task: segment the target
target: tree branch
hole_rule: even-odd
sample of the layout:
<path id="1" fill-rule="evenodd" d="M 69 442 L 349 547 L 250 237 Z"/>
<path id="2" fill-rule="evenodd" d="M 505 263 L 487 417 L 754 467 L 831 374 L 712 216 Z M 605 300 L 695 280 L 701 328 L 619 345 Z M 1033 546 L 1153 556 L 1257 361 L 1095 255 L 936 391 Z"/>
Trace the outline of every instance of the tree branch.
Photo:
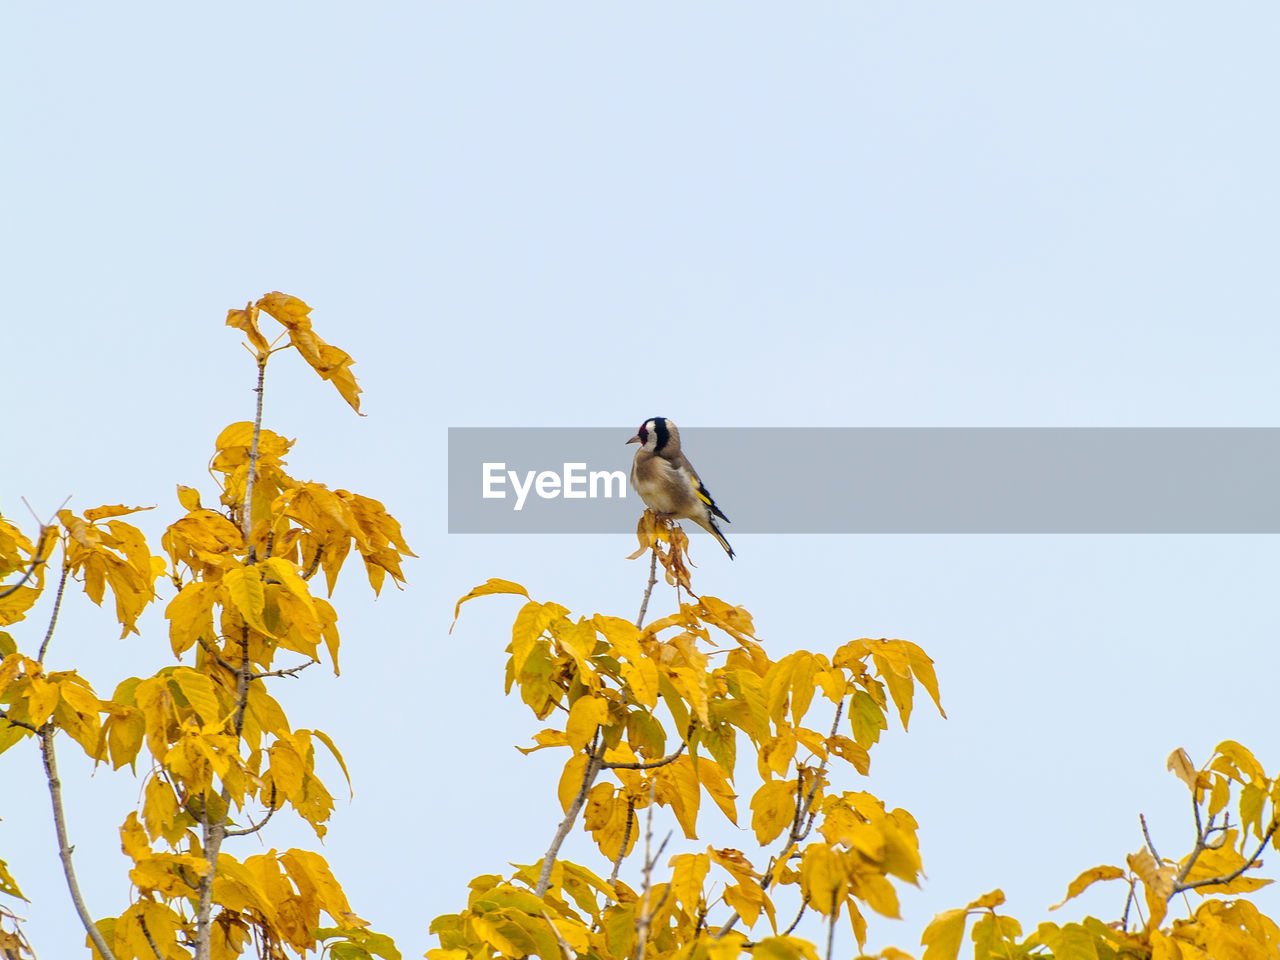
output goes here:
<path id="1" fill-rule="evenodd" d="M 221 846 L 228 833 L 227 824 L 230 812 L 230 789 L 224 785 L 221 795 L 223 810 L 222 816 L 213 821 L 209 820 L 209 803 L 205 801 L 201 813 L 203 856 L 211 868 L 200 880 L 198 890 L 196 952 L 196 960 L 211 960 L 211 937 L 212 887 Z M 248 626 L 244 625 L 241 634 L 241 661 L 237 671 L 237 694 L 233 725 L 237 744 L 242 736 L 251 676 L 248 643 Z"/>
<path id="2" fill-rule="evenodd" d="M 68 579 L 69 569 L 68 565 L 64 562 L 61 575 L 56 593 L 55 600 L 49 624 L 37 657 L 38 662 L 43 663 L 45 655 L 55 629 L 64 593 L 65 585 Z"/>
<path id="3" fill-rule="evenodd" d="M 573 825 L 584 803 L 588 792 L 593 784 L 601 769 L 605 745 L 601 742 L 598 727 L 596 737 L 588 754 L 588 762 L 584 771 L 582 784 L 560 824 L 542 861 L 542 865 L 535 895 L 539 897 L 544 896 L 550 885 L 550 877 L 556 856 Z"/>
<path id="4" fill-rule="evenodd" d="M 642 628 L 652 590 L 656 583 L 656 569 L 658 557 L 658 546 L 656 542 L 651 549 L 651 560 L 648 584 L 645 589 L 640 610 L 636 622 L 637 629 Z"/>
<path id="5" fill-rule="evenodd" d="M 42 559 L 35 559 L 22 576 L 17 582 L 0 591 L 0 599 L 6 598 L 22 587 L 34 574 L 39 567 L 47 562 L 47 558 Z"/>
<path id="6" fill-rule="evenodd" d="M 1239 868 L 1227 875 L 1199 880 L 1189 883 L 1182 882 L 1193 860 L 1189 860 L 1187 869 L 1183 870 L 1175 883 L 1173 893 L 1218 884 L 1228 884 L 1236 879 L 1249 869 L 1261 865 L 1259 857 L 1280 826 L 1280 818 L 1272 821 L 1271 825 L 1254 852 Z M 1196 855 L 1206 848 L 1203 844 L 1197 843 Z"/>
<path id="7" fill-rule="evenodd" d="M 644 762 L 603 762 L 600 768 L 610 770 L 646 770 L 658 768 L 674 762 L 685 751 L 686 745 L 683 741 L 675 752 L 667 756 L 654 761 Z"/>
<path id="8" fill-rule="evenodd" d="M 822 760 L 814 776 L 803 805 L 799 804 L 799 793 L 803 786 L 803 777 L 798 777 L 797 790 L 797 812 L 783 852 L 783 856 L 808 833 L 808 827 L 801 827 L 802 822 L 807 818 L 829 759 L 829 755 Z M 739 912 L 735 910 L 730 917 L 715 935 L 716 940 L 729 933 L 741 917 Z M 833 722 L 830 736 L 835 736 L 844 708 L 844 698 L 839 702 Z M 766 873 L 761 885 L 762 891 L 767 891 L 775 878 L 775 870 L 771 867 Z"/>
<path id="9" fill-rule="evenodd" d="M 1147 846 L 1153 857 L 1158 863 L 1161 859 L 1156 850 L 1149 833 L 1148 826 L 1144 814 L 1139 815 L 1141 827 Z"/>
<path id="10" fill-rule="evenodd" d="M 104 960 L 115 960 L 114 955 L 108 946 L 102 934 L 93 922 L 85 903 L 75 873 L 72 858 L 73 848 L 68 839 L 66 820 L 56 762 L 54 743 L 55 728 L 51 722 L 47 722 L 39 728 L 42 755 L 46 773 L 59 849 L 59 854 L 73 904 L 90 939 Z"/>
<path id="11" fill-rule="evenodd" d="M 273 781 L 270 798 L 268 804 L 268 812 L 262 821 L 258 824 L 254 824 L 250 820 L 250 826 L 245 828 L 231 829 L 225 830 L 224 837 L 241 836 L 255 833 L 262 829 L 272 817 L 278 808 L 275 803 L 277 795 L 276 785 Z"/>
<path id="12" fill-rule="evenodd" d="M 0 711 L 0 719 L 9 724 L 15 726 L 34 732 L 39 732 L 38 728 L 32 724 L 23 721 L 12 719 L 4 711 Z"/>
<path id="13" fill-rule="evenodd" d="M 254 563 L 256 559 L 255 549 L 250 541 L 252 529 L 252 493 L 256 478 L 256 470 L 259 457 L 259 443 L 261 431 L 265 372 L 267 356 L 263 356 L 257 359 L 258 373 L 257 384 L 255 388 L 256 398 L 256 409 L 247 475 L 242 523 L 242 532 L 247 550 L 249 563 Z"/>
<path id="14" fill-rule="evenodd" d="M 635 806 L 633 797 L 628 797 L 627 817 L 624 832 L 618 855 L 614 860 L 612 870 L 608 881 L 611 886 L 616 882 L 621 863 L 625 856 L 630 839 L 635 820 Z"/>
<path id="15" fill-rule="evenodd" d="M 271 677 L 294 677 L 304 669 L 319 662 L 316 660 L 312 660 L 291 668 L 277 670 L 250 674 L 249 679 L 256 680 Z"/>

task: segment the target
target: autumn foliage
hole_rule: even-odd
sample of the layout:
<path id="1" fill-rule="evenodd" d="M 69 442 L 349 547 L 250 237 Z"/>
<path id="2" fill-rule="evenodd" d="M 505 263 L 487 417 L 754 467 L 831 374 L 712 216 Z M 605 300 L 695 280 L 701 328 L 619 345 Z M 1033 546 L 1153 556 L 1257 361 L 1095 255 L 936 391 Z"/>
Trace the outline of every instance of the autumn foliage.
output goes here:
<path id="1" fill-rule="evenodd" d="M 10 583 L 0 590 L 0 625 L 21 624 L 51 581 L 58 595 L 48 625 L 20 638 L 0 631 L 0 751 L 31 741 L 42 751 L 58 815 L 56 825 L 75 902 L 97 956 L 126 960 L 302 955 L 326 941 L 333 957 L 400 957 L 393 944 L 356 915 L 324 859 L 314 851 L 293 849 L 236 857 L 227 841 L 259 831 L 286 806 L 323 837 L 335 801 L 316 771 L 317 752 L 326 751 L 346 770 L 339 748 L 322 730 L 294 727 L 269 689 L 270 681 L 326 660 L 337 673 L 340 639 L 334 607 L 313 589 L 313 576 L 321 570 L 329 595 L 352 548 L 359 554 L 375 593 L 388 577 L 403 583 L 402 558 L 412 555 L 396 522 L 375 499 L 290 477 L 285 459 L 293 443 L 261 426 L 263 375 L 270 356 L 292 346 L 358 411 L 358 393 L 348 354 L 322 341 L 312 330 L 306 303 L 274 292 L 230 315 L 227 323 L 246 333 L 258 370 L 258 416 L 229 426 L 218 436 L 210 470 L 218 491 L 208 507 L 194 487 L 178 486 L 181 515 L 165 529 L 155 556 L 140 529 L 123 519 L 142 508 L 103 506 L 77 515 L 63 508 L 30 539 L 8 519 L 0 519 L 0 574 Z M 119 833 L 130 860 L 131 901 L 118 916 L 91 916 L 74 882 L 54 751 L 61 734 L 102 765 L 128 769 L 142 780 L 140 809 L 127 813 Z M 104 698 L 73 670 L 50 670 L 46 662 L 64 589 L 79 582 L 94 604 L 112 596 L 124 637 L 137 631 L 138 616 L 164 593 L 173 661 L 149 677 L 124 679 Z M 283 324 L 288 342 L 273 347 L 258 328 L 263 312 Z M 16 957 L 28 948 L 15 927 L 0 946 Z M 20 889 L 0 863 L 0 892 L 21 897 Z"/>
<path id="2" fill-rule="evenodd" d="M 108 960 L 275 958 L 322 953 L 339 960 L 400 959 L 396 945 L 357 916 L 322 856 L 300 848 L 238 856 L 235 839 L 269 834 L 271 818 L 286 808 L 323 838 L 335 799 L 316 768 L 325 753 L 347 774 L 340 748 L 323 730 L 294 727 L 270 691 L 273 681 L 324 661 L 338 672 L 338 614 L 328 599 L 353 549 L 375 594 L 412 554 L 396 522 L 377 500 L 289 476 L 286 460 L 293 442 L 262 426 L 265 367 L 274 353 L 293 348 L 359 412 L 351 356 L 318 337 L 302 300 L 273 292 L 226 318 L 246 338 L 257 369 L 257 409 L 218 435 L 209 467 L 216 489 L 207 507 L 197 488 L 178 486 L 179 512 L 153 550 L 130 518 L 142 507 L 104 506 L 78 513 L 64 509 L 29 533 L 0 515 L 0 628 L 0 687 L 0 751 L 35 750 L 42 756 L 63 869 L 93 956 Z M 635 555 L 651 561 L 638 617 L 577 615 L 509 580 L 491 579 L 460 598 L 454 617 L 474 598 L 517 598 L 504 683 L 537 720 L 524 752 L 555 750 L 563 760 L 557 791 L 564 818 L 548 827 L 547 853 L 502 875 L 479 875 L 431 924 L 433 960 L 517 958 L 615 960 L 815 960 L 832 957 L 836 923 L 846 924 L 865 951 L 868 915 L 899 916 L 898 889 L 923 879 L 916 820 L 861 787 L 874 749 L 894 719 L 905 731 L 921 691 L 941 714 L 939 683 L 928 655 L 908 640 L 855 638 L 826 653 L 767 644 L 743 605 L 695 592 L 687 540 L 679 526 L 645 512 Z M 1266 846 L 1276 846 L 1280 784 L 1242 744 L 1225 740 L 1201 767 L 1175 749 L 1168 766 L 1190 792 L 1194 845 L 1176 860 L 1159 856 L 1150 836 L 1119 865 L 1091 866 L 1068 885 L 1062 906 L 1094 883 L 1116 884 L 1117 917 L 1023 926 L 999 911 L 1005 896 L 998 889 L 936 917 L 923 931 L 921 960 L 955 960 L 969 936 L 975 959 L 1280 958 L 1280 928 L 1248 899 L 1266 880 L 1255 875 Z M 128 901 L 119 913 L 94 914 L 78 890 L 55 750 L 69 741 L 100 765 L 141 780 L 139 807 L 124 814 L 119 840 L 130 860 Z M 95 604 L 112 598 L 123 638 L 137 632 L 140 614 L 162 597 L 173 659 L 150 676 L 123 678 L 106 699 L 73 670 L 48 667 L 65 588 L 78 584 Z M 698 842 L 708 816 L 749 825 L 755 846 L 746 851 Z M 0 905 L 0 957 L 34 957 L 14 911 Z M 572 831 L 586 831 L 599 855 L 590 863 L 573 863 L 559 854 Z M 0 898 L 21 899 L 19 884 L 0 859 Z M 265 313 L 284 327 L 280 342 L 269 342 L 259 327 Z M 28 619 L 46 593 L 53 593 L 47 620 Z M 889 946 L 874 956 L 899 960 L 912 955 Z M 800 936 L 817 922 L 825 943 Z M 670 606 L 646 623 L 649 604 Z"/>

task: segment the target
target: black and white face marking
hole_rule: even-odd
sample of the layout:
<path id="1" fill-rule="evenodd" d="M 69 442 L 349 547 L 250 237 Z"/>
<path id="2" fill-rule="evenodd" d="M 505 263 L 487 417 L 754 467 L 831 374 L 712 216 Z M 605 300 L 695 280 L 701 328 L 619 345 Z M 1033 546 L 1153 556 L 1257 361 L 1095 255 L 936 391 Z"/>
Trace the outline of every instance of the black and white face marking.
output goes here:
<path id="1" fill-rule="evenodd" d="M 659 417 L 646 422 L 646 426 L 651 426 L 655 440 L 653 448 L 654 452 L 659 452 L 667 448 L 670 437 L 667 419 Z"/>
<path id="2" fill-rule="evenodd" d="M 665 418 L 655 417 L 647 420 L 641 425 L 630 442 L 639 442 L 643 449 L 651 453 L 658 453 L 667 448 L 671 440 L 672 427 Z"/>

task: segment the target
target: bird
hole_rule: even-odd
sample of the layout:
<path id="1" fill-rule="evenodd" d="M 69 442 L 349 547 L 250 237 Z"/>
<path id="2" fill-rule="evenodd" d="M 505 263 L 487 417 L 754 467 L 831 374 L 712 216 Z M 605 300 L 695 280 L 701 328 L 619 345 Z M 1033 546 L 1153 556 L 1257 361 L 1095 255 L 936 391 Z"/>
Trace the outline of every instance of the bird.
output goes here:
<path id="1" fill-rule="evenodd" d="M 630 483 L 647 506 L 657 514 L 670 519 L 689 519 L 712 534 L 732 560 L 734 551 L 718 526 L 716 518 L 729 522 L 729 518 L 719 508 L 689 461 L 682 452 L 678 429 L 670 419 L 655 416 L 645 421 L 628 443 L 637 443 L 641 445 L 635 454 L 630 474 Z"/>

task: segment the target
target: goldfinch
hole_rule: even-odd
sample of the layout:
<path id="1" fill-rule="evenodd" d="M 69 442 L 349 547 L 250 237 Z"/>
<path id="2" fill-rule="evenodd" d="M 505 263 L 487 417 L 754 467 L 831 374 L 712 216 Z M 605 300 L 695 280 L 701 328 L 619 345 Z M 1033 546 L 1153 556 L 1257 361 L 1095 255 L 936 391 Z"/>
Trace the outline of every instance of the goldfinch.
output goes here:
<path id="1" fill-rule="evenodd" d="M 728 523 L 730 519 L 720 510 L 681 449 L 677 426 L 668 419 L 656 417 L 645 421 L 628 443 L 638 443 L 642 446 L 635 453 L 629 481 L 647 506 L 657 514 L 672 519 L 690 519 L 713 535 L 732 559 L 735 553 L 716 523 L 716 516 Z"/>

